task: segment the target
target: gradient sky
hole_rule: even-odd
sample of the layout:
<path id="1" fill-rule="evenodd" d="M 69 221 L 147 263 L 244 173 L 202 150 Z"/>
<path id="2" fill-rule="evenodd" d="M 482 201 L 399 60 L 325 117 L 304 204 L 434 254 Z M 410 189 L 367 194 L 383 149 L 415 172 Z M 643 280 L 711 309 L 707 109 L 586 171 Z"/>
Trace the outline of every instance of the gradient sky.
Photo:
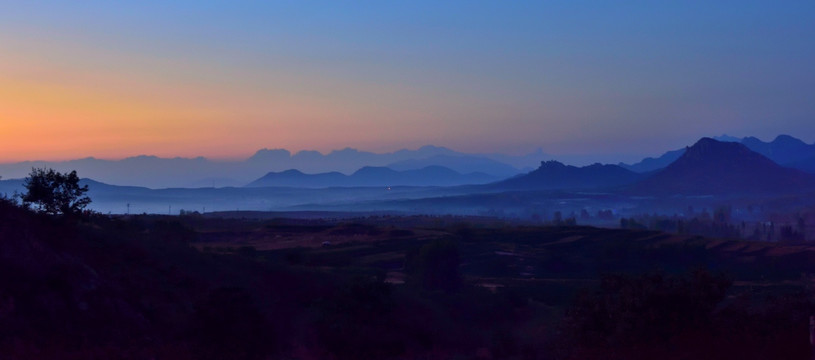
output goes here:
<path id="1" fill-rule="evenodd" d="M 55 160 L 84 157 L 117 158 L 141 154 L 244 159 L 260 148 L 313 149 L 323 151 L 347 147 L 380 152 L 432 144 L 470 152 L 527 153 L 538 147 L 551 154 L 604 154 L 628 161 L 632 156 L 655 155 L 710 135 L 757 136 L 767 141 L 784 132 L 812 143 L 815 136 L 815 1 L 627 1 L 620 5 L 605 1 L 545 1 L 523 2 L 355 1 L 348 3 L 310 1 L 133 1 L 128 4 L 112 1 L 0 1 L 0 162 L 40 159 Z"/>

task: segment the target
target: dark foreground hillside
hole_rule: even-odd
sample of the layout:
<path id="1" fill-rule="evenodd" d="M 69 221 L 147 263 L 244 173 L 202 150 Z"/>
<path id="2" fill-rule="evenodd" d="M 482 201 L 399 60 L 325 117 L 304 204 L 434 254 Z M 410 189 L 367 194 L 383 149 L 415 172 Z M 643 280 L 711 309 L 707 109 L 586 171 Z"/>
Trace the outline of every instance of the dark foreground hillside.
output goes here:
<path id="1" fill-rule="evenodd" d="M 485 359 L 642 359 L 808 358 L 808 317 L 815 312 L 810 286 L 814 257 L 811 246 L 732 241 L 672 236 L 656 232 L 570 227 L 535 227 L 510 225 L 489 219 L 440 217 L 378 217 L 353 221 L 216 219 L 194 215 L 178 217 L 140 216 L 114 218 L 96 215 L 77 221 L 43 217 L 2 202 L 0 216 L 0 354 L 9 359 Z"/>

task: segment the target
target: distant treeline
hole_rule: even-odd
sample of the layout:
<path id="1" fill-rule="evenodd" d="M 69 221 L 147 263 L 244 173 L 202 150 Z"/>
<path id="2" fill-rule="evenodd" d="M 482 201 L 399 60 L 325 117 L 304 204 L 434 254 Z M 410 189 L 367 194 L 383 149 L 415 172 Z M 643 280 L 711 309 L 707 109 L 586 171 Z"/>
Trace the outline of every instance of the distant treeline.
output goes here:
<path id="1" fill-rule="evenodd" d="M 662 231 L 685 235 L 698 235 L 710 237 L 744 239 L 759 241 L 802 242 L 812 238 L 807 233 L 807 224 L 804 216 L 798 216 L 795 224 L 787 224 L 777 225 L 772 221 L 740 221 L 731 219 L 731 207 L 718 207 L 712 215 L 706 212 L 690 217 L 675 215 L 671 216 L 648 214 L 620 219 L 620 228 L 627 229 L 637 229 Z"/>

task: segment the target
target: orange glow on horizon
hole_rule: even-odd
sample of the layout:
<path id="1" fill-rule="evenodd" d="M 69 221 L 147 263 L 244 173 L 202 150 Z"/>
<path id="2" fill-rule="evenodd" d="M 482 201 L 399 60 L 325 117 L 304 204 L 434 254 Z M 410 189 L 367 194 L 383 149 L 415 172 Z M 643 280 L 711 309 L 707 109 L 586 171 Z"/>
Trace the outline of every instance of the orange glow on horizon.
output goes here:
<path id="1" fill-rule="evenodd" d="M 434 122 L 434 117 L 438 112 L 431 101 L 419 99 L 427 109 L 397 103 L 399 99 L 389 100 L 385 98 L 366 100 L 364 96 L 350 93 L 338 94 L 337 99 L 315 94 L 288 94 L 270 87 L 260 88 L 251 85 L 224 87 L 155 82 L 151 83 L 133 76 L 95 79 L 93 86 L 78 83 L 73 79 L 56 79 L 49 80 L 4 76 L 0 73 L 0 163 L 34 160 L 58 161 L 89 157 L 116 159 L 139 155 L 154 155 L 164 157 L 190 157 L 203 156 L 215 159 L 245 159 L 261 148 L 284 148 L 294 151 L 314 149 L 325 152 L 350 146 L 374 150 L 392 151 L 401 146 L 418 146 L 435 143 L 444 145 L 444 135 L 452 133 L 466 135 L 475 128 Z M 422 134 L 431 134 L 426 141 L 419 140 Z"/>
<path id="2" fill-rule="evenodd" d="M 104 159 L 117 159 L 140 155 L 167 157 L 203 157 L 227 160 L 245 159 L 261 148 L 284 148 L 291 151 L 316 150 L 323 152 L 350 147 L 368 151 L 386 152 L 429 145 L 449 146 L 462 150 L 481 151 L 489 141 L 509 138 L 518 130 L 511 127 L 491 131 L 491 120 L 512 117 L 512 109 L 464 94 L 424 88 L 398 83 L 379 83 L 364 79 L 352 79 L 294 69 L 237 68 L 177 59 L 140 58 L 131 54 L 119 54 L 76 44 L 49 44 L 51 53 L 26 52 L 28 48 L 0 36 L 0 49 L 5 41 L 12 45 L 0 52 L 0 163 L 34 160 L 56 161 L 92 157 Z"/>

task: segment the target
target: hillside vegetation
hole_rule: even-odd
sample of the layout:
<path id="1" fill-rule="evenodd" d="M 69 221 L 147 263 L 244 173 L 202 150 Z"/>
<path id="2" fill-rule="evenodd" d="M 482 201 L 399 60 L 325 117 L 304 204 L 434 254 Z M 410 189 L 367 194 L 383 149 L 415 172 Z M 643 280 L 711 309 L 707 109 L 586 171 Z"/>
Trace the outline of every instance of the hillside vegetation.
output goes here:
<path id="1" fill-rule="evenodd" d="M 508 359 L 681 358 L 802 358 L 810 354 L 807 336 L 808 316 L 815 312 L 809 287 L 813 252 L 810 247 L 674 236 L 656 232 L 575 227 L 534 227 L 511 224 L 487 218 L 441 217 L 373 217 L 348 220 L 227 219 L 187 215 L 179 217 L 147 216 L 115 217 L 92 215 L 76 221 L 35 214 L 4 201 L 0 205 L 0 313 L 0 353 L 11 359 L 109 359 L 114 358 L 231 359 L 381 359 L 504 358 Z"/>

